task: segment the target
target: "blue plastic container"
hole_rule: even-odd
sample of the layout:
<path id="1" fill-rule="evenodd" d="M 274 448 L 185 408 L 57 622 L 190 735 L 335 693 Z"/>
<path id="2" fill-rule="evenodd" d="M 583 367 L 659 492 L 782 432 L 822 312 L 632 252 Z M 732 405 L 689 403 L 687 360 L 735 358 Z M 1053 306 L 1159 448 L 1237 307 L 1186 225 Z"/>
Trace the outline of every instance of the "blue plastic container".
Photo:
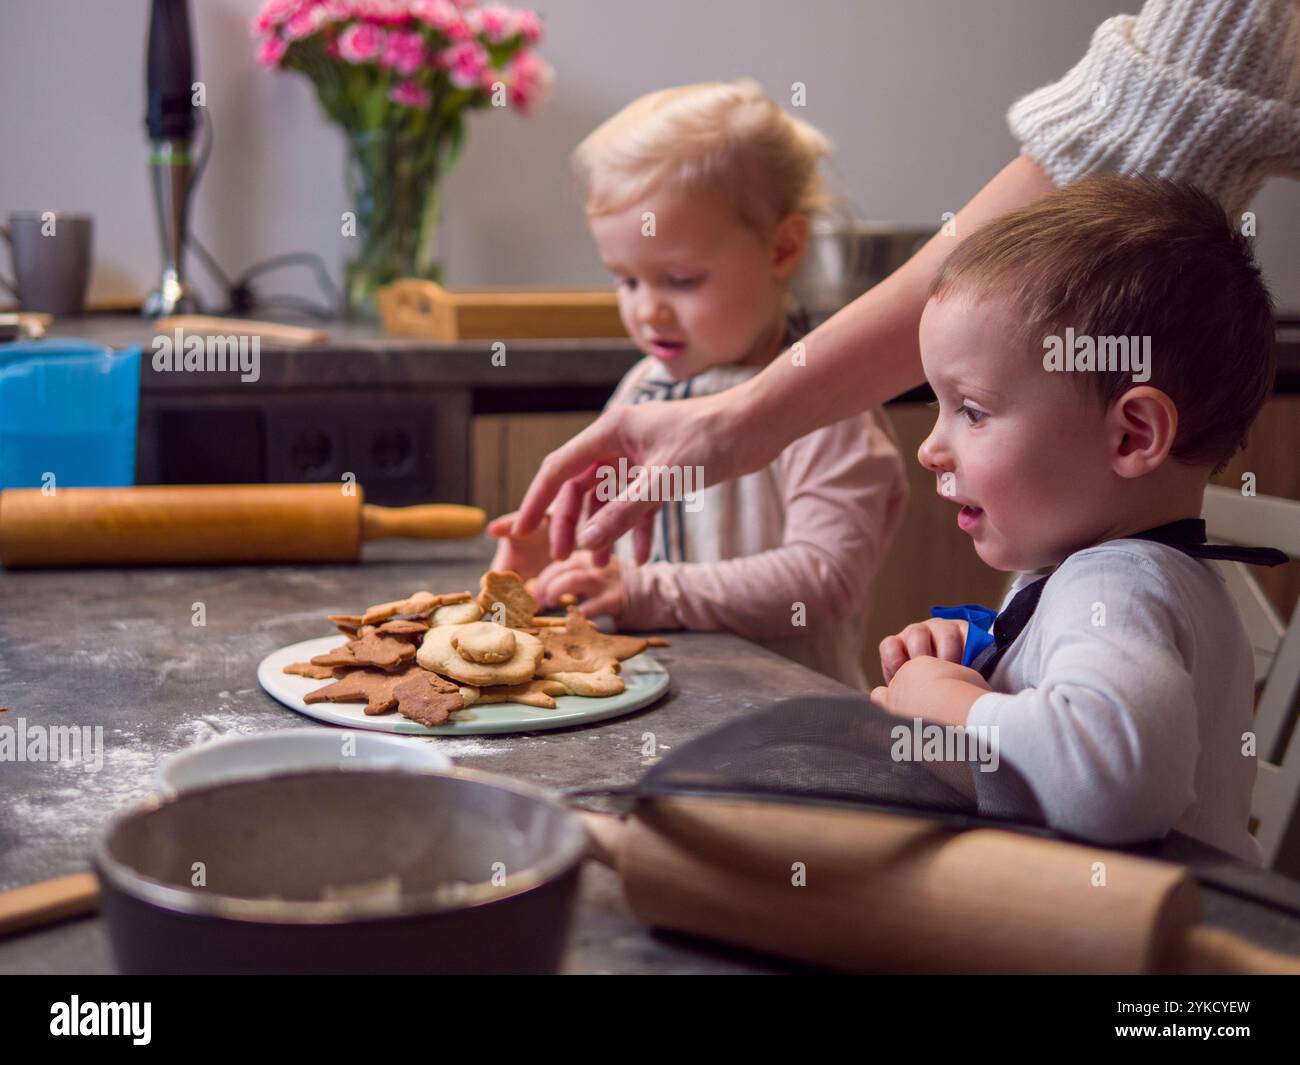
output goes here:
<path id="1" fill-rule="evenodd" d="M 51 339 L 0 345 L 0 488 L 39 487 L 52 483 L 57 487 L 126 486 L 134 484 L 140 369 L 140 347 L 116 351 L 86 340 Z"/>

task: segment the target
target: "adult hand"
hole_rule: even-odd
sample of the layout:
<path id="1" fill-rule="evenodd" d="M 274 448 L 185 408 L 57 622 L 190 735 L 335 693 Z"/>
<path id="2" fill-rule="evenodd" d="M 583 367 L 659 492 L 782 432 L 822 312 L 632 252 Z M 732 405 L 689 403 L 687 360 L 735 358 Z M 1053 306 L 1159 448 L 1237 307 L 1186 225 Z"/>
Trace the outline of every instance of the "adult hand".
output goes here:
<path id="1" fill-rule="evenodd" d="M 541 523 L 549 508 L 551 558 L 564 561 L 577 545 L 592 552 L 595 566 L 607 565 L 613 543 L 625 532 L 635 530 L 636 559 L 644 563 L 650 555 L 653 515 L 663 500 L 651 488 L 662 470 L 691 468 L 696 489 L 762 468 L 776 458 L 785 442 L 747 423 L 752 418 L 742 385 L 723 393 L 683 400 L 621 405 L 606 411 L 596 422 L 545 458 L 514 519 L 513 535 L 526 536 Z M 629 484 L 615 483 L 619 493 L 608 499 L 597 497 L 597 485 L 609 485 L 618 472 L 620 459 L 625 459 Z"/>

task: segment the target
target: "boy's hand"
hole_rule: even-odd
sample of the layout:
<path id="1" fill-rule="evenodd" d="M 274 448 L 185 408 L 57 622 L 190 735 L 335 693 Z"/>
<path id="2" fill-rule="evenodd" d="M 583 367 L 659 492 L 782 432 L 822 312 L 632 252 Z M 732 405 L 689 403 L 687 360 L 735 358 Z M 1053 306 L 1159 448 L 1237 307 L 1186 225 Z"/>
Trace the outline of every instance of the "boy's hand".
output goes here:
<path id="1" fill-rule="evenodd" d="M 977 670 L 933 657 L 925 656 L 910 659 L 900 667 L 887 687 L 876 687 L 871 694 L 872 701 L 893 714 L 910 718 L 921 718 L 943 724 L 964 725 L 974 702 L 992 689 Z"/>
<path id="2" fill-rule="evenodd" d="M 614 557 L 606 566 L 596 566 L 590 552 L 574 552 L 568 559 L 550 564 L 540 575 L 534 595 L 544 607 L 557 605 L 561 596 L 567 593 L 577 597 L 579 608 L 588 618 L 606 614 L 618 617 L 626 608 L 625 592 L 620 560 Z"/>
<path id="3" fill-rule="evenodd" d="M 968 624 L 966 620 L 934 618 L 905 627 L 899 634 L 885 638 L 879 645 L 880 660 L 885 683 L 889 684 L 904 664 L 911 659 L 925 656 L 960 664 L 963 658 Z"/>
<path id="4" fill-rule="evenodd" d="M 523 536 L 512 536 L 512 528 L 517 511 L 493 519 L 487 526 L 488 533 L 500 540 L 490 568 L 498 571 L 513 570 L 525 580 L 537 577 L 551 561 L 548 539 L 549 535 L 549 520 L 545 518 L 537 529 Z"/>

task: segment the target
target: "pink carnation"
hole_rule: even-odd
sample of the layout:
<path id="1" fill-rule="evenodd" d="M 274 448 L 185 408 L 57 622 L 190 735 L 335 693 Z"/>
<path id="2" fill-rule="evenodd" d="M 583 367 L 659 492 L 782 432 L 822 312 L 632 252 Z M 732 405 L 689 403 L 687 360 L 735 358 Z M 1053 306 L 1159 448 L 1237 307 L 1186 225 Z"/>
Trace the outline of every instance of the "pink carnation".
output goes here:
<path id="1" fill-rule="evenodd" d="M 479 9 L 467 11 L 466 17 L 471 29 L 477 33 L 482 33 L 491 43 L 499 43 L 514 36 L 514 12 L 501 4 L 491 4 Z"/>
<path id="2" fill-rule="evenodd" d="M 403 75 L 409 75 L 424 66 L 425 56 L 424 40 L 419 32 L 389 32 L 381 61 L 382 65 L 393 68 Z"/>
<path id="3" fill-rule="evenodd" d="M 322 0 L 321 7 L 330 21 L 338 22 L 345 21 L 353 16 L 355 5 L 353 0 Z"/>
<path id="4" fill-rule="evenodd" d="M 394 85 L 389 94 L 389 98 L 399 104 L 414 108 L 420 108 L 427 107 L 431 101 L 431 95 L 429 91 L 411 80 L 405 80 Z"/>
<path id="5" fill-rule="evenodd" d="M 356 16 L 365 18 L 379 25 L 395 25 L 404 23 L 409 16 L 409 0 L 354 0 L 353 11 Z"/>
<path id="6" fill-rule="evenodd" d="M 260 20 L 265 19 L 268 24 L 280 24 L 289 19 L 299 8 L 305 0 L 267 0 L 256 19 Z"/>
<path id="7" fill-rule="evenodd" d="M 465 16 L 457 6 L 449 0 L 413 0 L 411 7 L 412 14 L 452 41 L 466 40 L 474 35 Z"/>
<path id="8" fill-rule="evenodd" d="M 382 52 L 385 42 L 385 33 L 374 25 L 367 23 L 357 23 L 347 27 L 339 37 L 339 53 L 347 61 L 354 64 L 365 62 L 374 58 Z"/>
<path id="9" fill-rule="evenodd" d="M 296 40 L 310 36 L 319 30 L 327 19 L 326 14 L 322 7 L 305 7 L 292 16 L 284 25 L 284 35 L 289 40 Z"/>
<path id="10" fill-rule="evenodd" d="M 515 12 L 515 28 L 523 37 L 526 43 L 535 44 L 541 39 L 543 30 L 541 19 L 534 10 L 527 9 L 520 9 Z"/>
<path id="11" fill-rule="evenodd" d="M 253 37 L 260 38 L 273 30 L 274 26 L 284 22 L 292 16 L 303 2 L 303 0 L 268 0 L 251 22 L 250 30 Z"/>
<path id="12" fill-rule="evenodd" d="M 472 88 L 478 86 L 482 73 L 489 63 L 488 52 L 476 41 L 464 41 L 445 49 L 438 57 L 439 64 L 447 69 L 452 83 L 461 88 Z"/>
<path id="13" fill-rule="evenodd" d="M 511 102 L 522 111 L 529 111 L 540 105 L 548 96 L 554 82 L 554 72 L 550 65 L 530 51 L 522 50 L 512 59 L 508 68 L 508 82 Z"/>
<path id="14" fill-rule="evenodd" d="M 270 68 L 276 66 L 284 55 L 288 46 L 286 41 L 273 33 L 262 40 L 258 49 L 257 62 L 264 67 Z"/>

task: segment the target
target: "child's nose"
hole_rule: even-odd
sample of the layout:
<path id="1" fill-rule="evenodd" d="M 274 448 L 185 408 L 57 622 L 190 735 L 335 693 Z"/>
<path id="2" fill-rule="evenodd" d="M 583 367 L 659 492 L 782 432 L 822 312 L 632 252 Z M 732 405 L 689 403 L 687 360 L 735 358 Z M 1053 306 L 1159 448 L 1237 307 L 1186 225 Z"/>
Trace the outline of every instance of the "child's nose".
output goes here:
<path id="1" fill-rule="evenodd" d="M 937 431 L 933 430 L 919 445 L 917 455 L 919 461 L 924 468 L 936 473 L 950 470 L 952 466 L 951 455 L 937 435 Z"/>
<path id="2" fill-rule="evenodd" d="M 638 315 L 643 323 L 648 325 L 665 324 L 671 320 L 672 316 L 671 308 L 659 295 L 651 292 L 647 292 L 638 305 Z"/>

